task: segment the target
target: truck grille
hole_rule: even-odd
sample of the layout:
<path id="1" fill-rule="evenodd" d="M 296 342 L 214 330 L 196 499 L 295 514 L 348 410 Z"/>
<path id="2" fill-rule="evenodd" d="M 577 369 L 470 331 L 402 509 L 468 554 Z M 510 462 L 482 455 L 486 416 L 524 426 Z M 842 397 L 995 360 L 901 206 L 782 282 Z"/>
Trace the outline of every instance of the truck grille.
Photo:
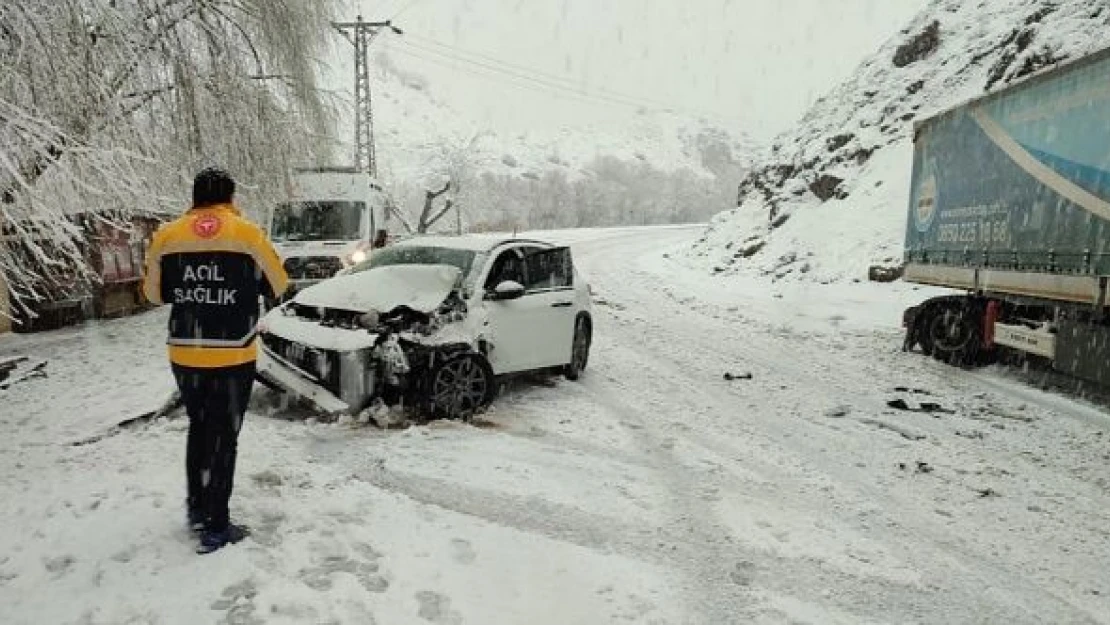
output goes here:
<path id="1" fill-rule="evenodd" d="M 271 334 L 263 334 L 261 338 L 264 345 L 278 356 L 312 377 L 325 388 L 336 396 L 340 396 L 340 363 L 337 353 L 314 348 Z"/>
<path id="2" fill-rule="evenodd" d="M 284 267 L 290 278 L 295 280 L 312 279 L 326 279 L 332 277 L 343 268 L 341 260 L 333 256 L 314 256 L 310 257 L 293 257 L 285 260 Z"/>

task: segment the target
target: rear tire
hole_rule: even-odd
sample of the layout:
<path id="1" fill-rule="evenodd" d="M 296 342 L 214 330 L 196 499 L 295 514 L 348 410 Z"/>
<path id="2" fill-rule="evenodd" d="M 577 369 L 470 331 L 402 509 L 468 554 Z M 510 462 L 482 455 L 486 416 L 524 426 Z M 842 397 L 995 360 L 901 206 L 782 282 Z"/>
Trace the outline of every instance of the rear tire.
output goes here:
<path id="1" fill-rule="evenodd" d="M 572 361 L 563 367 L 563 374 L 568 380 L 575 381 L 579 379 L 589 364 L 589 354 L 592 343 L 592 326 L 589 319 L 581 315 L 576 322 L 574 338 L 572 344 Z"/>
<path id="2" fill-rule="evenodd" d="M 933 307 L 928 310 L 922 324 L 921 344 L 924 352 L 931 353 L 935 359 L 956 366 L 972 365 L 977 363 L 982 347 L 982 323 L 983 311 L 971 299 Z"/>

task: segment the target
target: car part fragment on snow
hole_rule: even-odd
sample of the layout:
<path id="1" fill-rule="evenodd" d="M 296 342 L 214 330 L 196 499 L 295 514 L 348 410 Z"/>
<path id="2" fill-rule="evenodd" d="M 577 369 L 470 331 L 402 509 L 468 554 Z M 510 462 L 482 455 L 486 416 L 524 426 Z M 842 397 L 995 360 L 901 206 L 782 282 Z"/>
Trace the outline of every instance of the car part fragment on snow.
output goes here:
<path id="1" fill-rule="evenodd" d="M 77 447 L 99 442 L 143 423 L 148 423 L 161 418 L 170 416 L 185 404 L 179 391 L 174 391 L 159 408 L 136 415 L 123 420 L 102 433 L 69 443 L 70 446 Z"/>
<path id="2" fill-rule="evenodd" d="M 898 434 L 908 440 L 915 441 L 924 440 L 927 436 L 912 431 L 897 425 L 874 419 L 869 418 L 858 420 L 862 423 L 882 429 L 888 430 Z"/>
<path id="3" fill-rule="evenodd" d="M 903 399 L 899 398 L 887 402 L 888 407 L 903 411 L 912 412 L 917 412 L 929 414 L 956 414 L 956 411 L 945 408 L 939 404 L 934 402 L 922 402 L 916 407 L 911 406 Z"/>
<path id="4" fill-rule="evenodd" d="M 46 368 L 48 362 L 44 360 L 37 363 L 29 367 L 20 367 L 19 364 L 28 361 L 24 358 L 11 361 L 12 364 L 10 368 L 0 372 L 0 390 L 5 390 L 17 384 L 33 378 L 47 377 Z"/>
<path id="5" fill-rule="evenodd" d="M 20 364 L 27 361 L 28 357 L 13 357 L 0 360 L 0 383 L 7 379 L 11 372 L 15 370 L 18 366 Z"/>
<path id="6" fill-rule="evenodd" d="M 924 395 L 928 396 L 933 394 L 926 390 L 922 389 L 906 387 L 899 386 L 892 389 L 896 392 L 907 393 L 918 395 Z"/>
<path id="7" fill-rule="evenodd" d="M 923 461 L 917 461 L 915 464 L 915 473 L 924 474 L 932 473 L 934 469 L 931 465 Z M 898 468 L 903 471 L 908 470 L 909 466 L 905 463 L 898 463 Z"/>

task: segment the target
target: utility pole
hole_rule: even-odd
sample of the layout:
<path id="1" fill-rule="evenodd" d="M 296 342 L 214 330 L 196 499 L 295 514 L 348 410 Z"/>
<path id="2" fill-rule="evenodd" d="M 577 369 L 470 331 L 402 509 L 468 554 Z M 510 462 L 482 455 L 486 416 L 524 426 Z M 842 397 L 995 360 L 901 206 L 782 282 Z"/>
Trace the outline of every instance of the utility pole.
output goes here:
<path id="1" fill-rule="evenodd" d="M 332 25 L 355 47 L 355 167 L 377 178 L 378 174 L 374 135 L 368 50 L 371 43 L 382 30 L 388 28 L 398 35 L 404 32 L 393 26 L 391 21 L 365 22 L 360 14 L 354 22 L 333 22 Z"/>

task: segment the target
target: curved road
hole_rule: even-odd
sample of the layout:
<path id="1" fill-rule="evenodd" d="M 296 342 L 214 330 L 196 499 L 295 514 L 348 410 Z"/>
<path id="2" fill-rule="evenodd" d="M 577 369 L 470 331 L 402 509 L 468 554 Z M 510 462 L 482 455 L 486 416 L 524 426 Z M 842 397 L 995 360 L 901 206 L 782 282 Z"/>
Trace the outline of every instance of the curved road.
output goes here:
<path id="1" fill-rule="evenodd" d="M 561 232 L 596 289 L 596 340 L 590 369 L 579 384 L 544 378 L 512 382 L 478 426 L 440 423 L 399 431 L 295 421 L 262 391 L 245 428 L 233 514 L 253 527 L 252 539 L 201 564 L 188 548 L 190 538 L 177 528 L 183 424 L 165 422 L 76 449 L 63 444 L 156 397 L 170 385 L 161 358 L 162 313 L 31 339 L 0 341 L 0 353 L 35 348 L 50 358 L 54 378 L 22 384 L 5 396 L 2 497 L 20 505 L 0 515 L 9 537 L 0 540 L 0 605 L 12 606 L 11 622 L 120 622 L 553 623 L 1110 623 L 1108 425 L 1094 409 L 1022 387 L 992 371 L 970 375 L 900 351 L 897 330 L 860 321 L 896 310 L 868 285 L 818 288 L 783 298 L 778 285 L 715 281 L 663 257 L 699 235 L 696 228 Z M 893 400 L 936 403 L 940 411 L 915 413 L 887 406 Z"/>

